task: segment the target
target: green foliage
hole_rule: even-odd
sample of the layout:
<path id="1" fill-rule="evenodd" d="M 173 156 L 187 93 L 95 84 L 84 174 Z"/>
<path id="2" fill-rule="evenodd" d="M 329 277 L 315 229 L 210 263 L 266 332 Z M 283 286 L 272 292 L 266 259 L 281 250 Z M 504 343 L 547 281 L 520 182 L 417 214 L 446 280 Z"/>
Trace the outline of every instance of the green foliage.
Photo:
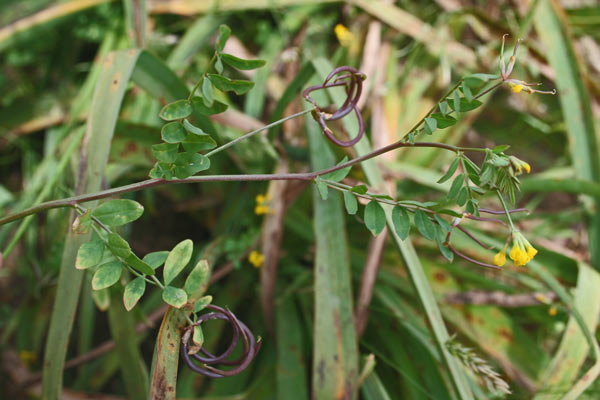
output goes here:
<path id="1" fill-rule="evenodd" d="M 130 281 L 125 287 L 123 295 L 123 302 L 127 312 L 134 308 L 145 292 L 146 286 L 145 278 L 140 276 Z"/>
<path id="2" fill-rule="evenodd" d="M 385 214 L 382 207 L 376 200 L 372 200 L 366 205 L 364 213 L 364 218 L 366 227 L 370 230 L 374 237 L 382 231 L 385 226 Z"/>
<path id="3" fill-rule="evenodd" d="M 165 105 L 160 111 L 159 116 L 163 119 L 167 121 L 173 121 L 182 119 L 188 117 L 192 113 L 193 109 L 192 104 L 187 100 L 178 100 Z"/>
<path id="4" fill-rule="evenodd" d="M 176 288 L 171 286 L 167 286 L 163 289 L 162 296 L 163 301 L 173 307 L 177 308 L 181 308 L 187 303 L 188 297 L 186 293 L 183 289 Z"/>
<path id="5" fill-rule="evenodd" d="M 96 272 L 94 273 L 92 281 L 92 288 L 95 290 L 100 290 L 105 289 L 113 285 L 118 281 L 121 276 L 123 269 L 123 264 L 119 261 L 110 261 L 110 262 L 100 265 Z"/>
<path id="6" fill-rule="evenodd" d="M 75 264 L 76 268 L 81 269 L 85 269 L 93 267 L 99 264 L 102 259 L 104 253 L 105 245 L 102 241 L 98 240 L 94 240 L 82 244 L 77 252 L 77 256 Z"/>
<path id="7" fill-rule="evenodd" d="M 97 3 L 10 2 L 2 7 L 0 86 L 1 101 L 0 186 L 0 293 L 0 348 L 18 353 L 27 372 L 43 371 L 43 398 L 60 398 L 63 387 L 93 396 L 105 391 L 126 398 L 145 398 L 148 387 L 156 398 L 168 398 L 155 382 L 167 382 L 182 397 L 307 399 L 362 396 L 366 398 L 501 398 L 488 384 L 507 383 L 515 398 L 596 398 L 599 376 L 597 271 L 582 261 L 596 254 L 598 149 L 594 133 L 594 83 L 600 79 L 588 55 L 597 44 L 598 6 L 564 10 L 558 1 L 535 2 L 517 14 L 508 6 L 499 8 L 498 20 L 510 21 L 514 36 L 525 38 L 511 76 L 495 75 L 503 28 L 481 17 L 482 5 L 457 9 L 451 16 L 436 1 L 424 7 L 358 0 L 345 12 L 320 4 L 270 9 L 272 2 L 221 2 L 218 15 L 207 1 L 174 11 L 148 4 L 153 24 L 130 1 Z M 213 298 L 257 334 L 270 333 L 246 375 L 223 380 L 203 378 L 201 384 L 179 360 L 180 333 L 213 303 Z M 321 83 L 335 65 L 364 65 L 365 48 L 380 42 L 376 71 L 368 71 L 359 107 L 366 129 L 365 139 L 345 150 L 320 141 L 322 133 L 312 119 L 299 118 L 279 129 L 306 87 Z M 193 328 L 190 350 L 217 349 L 230 334 L 221 324 L 208 321 Z M 525 268 L 512 266 L 513 230 L 525 235 L 539 253 Z M 78 358 L 110 339 L 117 345 L 114 351 L 63 374 L 64 359 Z M 377 148 L 400 142 L 396 151 L 320 176 L 310 174 L 369 154 L 371 139 Z M 343 86 L 312 92 L 327 117 L 345 101 Z M 358 130 L 354 110 L 339 120 L 326 121 L 335 136 L 344 141 Z M 136 323 L 160 324 L 159 308 L 169 304 L 161 337 L 134 329 Z M 543 89 L 559 88 L 557 99 L 535 95 L 536 86 L 519 86 L 520 78 L 544 82 Z M 463 256 L 489 266 L 499 253 L 509 258 L 500 271 L 485 271 L 466 261 Z M 33 206 L 35 213 L 57 208 L 39 217 L 28 214 L 19 225 L 3 223 Z M 268 193 L 267 214 L 254 215 L 255 197 Z M 156 348 L 151 387 L 144 376 L 150 348 Z M 251 250 L 265 259 L 258 271 L 246 261 Z M 359 360 L 372 353 L 377 364 L 362 370 Z M 195 178 L 189 185 L 143 179 L 148 177 L 167 180 Z M 284 181 L 265 182 L 274 171 L 285 171 Z M 380 33 L 364 27 L 376 19 L 384 25 Z M 530 210 L 493 215 L 485 213 L 520 207 Z M 237 44 L 225 47 L 231 35 L 242 40 L 245 52 Z M 0 397 L 13 395 L 13 385 L 0 388 Z M 263 135 L 255 136 L 262 123 L 273 123 Z M 314 182 L 314 197 L 303 188 L 306 182 Z M 145 49 L 112 53 L 127 45 Z M 242 182 L 214 181 L 221 174 Z M 345 43 L 337 22 L 349 29 Z M 388 224 L 387 237 L 373 240 Z M 159 251 L 188 236 L 170 251 Z M 302 172 L 302 183 L 288 177 Z M 253 9 L 251 25 L 244 7 Z M 123 197 L 96 204 L 98 198 Z M 74 208 L 71 218 L 61 207 Z M 514 300 L 530 299 L 524 307 Z M 508 38 L 505 53 L 513 53 Z M 457 334 L 448 342 L 448 330 Z"/>
<path id="8" fill-rule="evenodd" d="M 193 250 L 193 242 L 188 239 L 177 244 L 170 252 L 166 259 L 163 271 L 164 280 L 167 285 L 172 282 L 175 277 L 182 271 L 189 262 L 191 258 Z"/>

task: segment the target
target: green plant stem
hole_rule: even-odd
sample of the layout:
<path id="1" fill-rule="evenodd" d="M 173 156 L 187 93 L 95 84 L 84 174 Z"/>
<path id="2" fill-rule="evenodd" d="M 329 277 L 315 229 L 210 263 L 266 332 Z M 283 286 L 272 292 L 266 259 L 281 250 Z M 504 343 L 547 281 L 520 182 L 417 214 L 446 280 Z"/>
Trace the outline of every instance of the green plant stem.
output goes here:
<path id="1" fill-rule="evenodd" d="M 402 140 L 403 140 L 408 137 L 411 133 L 416 131 L 419 127 L 425 120 L 427 118 L 434 112 L 441 102 L 442 101 L 443 101 L 456 90 L 459 88 L 462 83 L 464 79 L 462 78 L 441 98 L 443 99 L 439 101 L 432 106 L 425 116 L 422 117 L 408 132 L 408 133 L 403 136 Z"/>
<path id="2" fill-rule="evenodd" d="M 140 273 L 133 268 L 129 265 L 120 257 L 118 257 L 126 268 L 135 275 L 143 278 L 147 282 L 153 285 L 158 286 L 162 289 L 164 289 L 164 285 L 154 276 L 152 275 L 153 280 L 148 279 L 145 275 Z M 100 221 L 99 219 L 92 215 L 91 218 L 95 223 L 108 233 L 113 233 L 111 229 Z M 83 207 L 78 204 L 76 204 L 73 206 L 80 215 L 88 211 Z M 98 228 L 94 225 L 91 227 L 102 240 L 103 238 Z M 105 244 L 108 245 L 106 241 L 105 240 Z"/>
<path id="3" fill-rule="evenodd" d="M 156 276 L 152 275 L 151 274 L 151 278 L 154 282 L 151 283 L 155 284 L 153 283 L 155 282 L 157 286 L 158 286 L 162 289 L 164 289 L 164 285 L 160 282 Z"/>
<path id="4" fill-rule="evenodd" d="M 383 198 L 377 198 L 371 193 L 360 194 L 355 192 L 351 192 L 352 187 L 341 183 L 328 180 L 323 180 L 327 185 L 329 187 L 335 190 L 345 192 L 349 192 L 353 195 L 357 197 L 362 198 L 369 200 L 374 200 L 381 203 L 388 204 L 393 206 L 397 206 L 405 208 L 409 211 L 413 211 L 420 209 L 426 212 L 433 214 L 438 214 L 436 211 L 423 207 L 413 204 L 403 204 L 401 200 L 396 201 Z"/>
<path id="5" fill-rule="evenodd" d="M 429 117 L 436 109 L 442 101 L 443 101 L 456 90 L 458 89 L 464 80 L 464 78 L 461 78 L 454 87 L 447 92 L 442 98 L 442 100 L 438 101 L 427 113 L 427 114 L 420 119 L 408 132 L 408 133 L 403 136 L 401 140 L 405 140 L 411 133 L 416 132 L 419 127 L 424 123 L 425 119 Z M 476 100 L 489 93 L 497 88 L 504 83 L 501 81 L 489 88 L 484 91 L 473 97 L 473 100 Z M 446 114 L 449 115 L 455 112 L 454 110 L 451 110 Z M 473 151 L 472 148 L 465 148 L 469 151 Z M 486 149 L 480 149 L 478 151 L 484 150 Z"/>
<path id="6" fill-rule="evenodd" d="M 241 181 L 299 180 L 311 181 L 318 176 L 326 174 L 357 164 L 393 150 L 404 147 L 427 147 L 444 149 L 452 152 L 468 151 L 463 148 L 447 144 L 431 142 L 421 142 L 409 143 L 399 141 L 346 162 L 332 167 L 317 171 L 304 173 L 272 174 L 226 175 L 215 175 L 195 176 L 182 179 L 165 180 L 161 179 L 150 179 L 132 184 L 93 193 L 46 202 L 0 219 L 0 225 L 12 222 L 21 218 L 46 210 L 63 207 L 73 207 L 77 204 L 100 199 L 153 187 L 171 184 L 187 183 Z"/>
<path id="7" fill-rule="evenodd" d="M 512 231 L 516 231 L 516 229 L 513 223 L 509 210 L 501 193 L 497 189 L 496 193 L 504 209 Z"/>
<path id="8" fill-rule="evenodd" d="M 311 107 L 311 108 L 297 113 L 281 119 L 272 123 L 245 134 L 224 144 L 205 154 L 205 156 L 209 157 L 238 143 L 239 142 L 249 138 L 260 132 L 271 128 L 279 125 L 291 119 L 296 118 L 314 111 L 315 107 Z"/>
<path id="9" fill-rule="evenodd" d="M 191 101 L 196 91 L 202 83 L 205 78 L 206 80 L 206 77 L 217 57 L 217 52 L 215 51 L 212 57 L 209 62 L 209 64 L 206 70 L 191 91 L 188 97 L 188 102 Z"/>

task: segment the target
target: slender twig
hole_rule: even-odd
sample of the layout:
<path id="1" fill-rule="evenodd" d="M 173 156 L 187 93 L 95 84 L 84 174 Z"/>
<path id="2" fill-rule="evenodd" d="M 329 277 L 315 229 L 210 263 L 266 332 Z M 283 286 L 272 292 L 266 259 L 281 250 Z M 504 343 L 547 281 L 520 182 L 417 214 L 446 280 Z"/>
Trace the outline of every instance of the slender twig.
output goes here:
<path id="1" fill-rule="evenodd" d="M 424 142 L 408 143 L 399 141 L 359 157 L 338 165 L 318 171 L 303 173 L 231 175 L 216 175 L 194 176 L 183 179 L 166 180 L 162 179 L 150 179 L 131 184 L 90 194 L 86 194 L 42 203 L 38 205 L 0 219 L 0 225 L 8 223 L 33 214 L 51 209 L 63 207 L 73 207 L 77 204 L 105 198 L 149 188 L 171 184 L 211 182 L 227 182 L 285 180 L 297 180 L 310 181 L 319 176 L 352 166 L 387 152 L 404 147 L 421 147 L 438 148 L 456 152 L 463 151 L 461 147 L 435 142 Z"/>
<path id="2" fill-rule="evenodd" d="M 407 137 L 411 134 L 409 133 L 415 132 L 418 128 L 424 121 L 427 118 L 434 112 L 441 102 L 439 101 L 433 105 L 424 117 L 415 124 L 402 139 L 408 138 Z M 441 98 L 444 100 L 451 94 L 456 90 L 457 90 L 463 81 L 463 79 L 461 79 Z"/>
<path id="3" fill-rule="evenodd" d="M 192 100 L 195 93 L 199 87 L 203 82 L 204 79 L 206 79 L 208 72 L 217 58 L 217 53 L 216 50 L 209 62 L 208 66 L 206 70 L 203 74 L 201 79 L 199 79 L 195 86 L 193 88 L 188 97 L 188 102 Z"/>
<path id="4" fill-rule="evenodd" d="M 467 235 L 470 238 L 484 248 L 489 250 L 493 248 L 489 246 L 484 243 L 477 238 L 469 231 L 465 228 L 460 225 L 457 225 L 457 228 Z"/>
<path id="5" fill-rule="evenodd" d="M 510 212 L 500 191 L 498 190 L 497 189 L 496 193 L 505 211 L 505 214 L 510 225 L 512 231 L 516 231 L 516 229 L 514 225 L 511 217 Z"/>
<path id="6" fill-rule="evenodd" d="M 420 119 L 408 132 L 408 133 L 403 136 L 401 140 L 405 140 L 411 133 L 415 132 L 419 127 L 425 120 L 427 118 L 432 114 L 439 105 L 441 101 L 435 104 L 428 112 L 425 116 Z M 473 97 L 474 100 L 478 99 L 494 90 L 503 84 L 503 82 L 500 82 Z M 463 81 L 463 78 L 457 82 L 457 84 L 445 94 L 442 101 L 444 100 L 451 94 L 460 86 Z M 447 114 L 448 115 L 452 114 L 455 110 L 449 110 Z"/>
<path id="7" fill-rule="evenodd" d="M 462 253 L 457 250 L 448 242 L 448 248 L 456 255 L 470 262 L 481 266 L 486 267 L 497 270 L 501 270 L 501 268 L 497 266 L 479 261 L 468 256 L 463 253 Z"/>
<path id="8" fill-rule="evenodd" d="M 502 211 L 498 210 L 494 210 L 482 208 L 479 208 L 479 211 L 485 213 L 497 215 L 503 215 L 507 212 L 503 210 Z M 506 210 L 510 213 L 527 212 L 529 212 L 529 209 L 525 208 L 518 208 L 514 209 L 512 209 Z"/>
<path id="9" fill-rule="evenodd" d="M 211 151 L 205 154 L 205 156 L 209 157 L 236 144 L 237 143 L 246 139 L 260 132 L 281 124 L 289 120 L 309 113 L 315 110 L 313 107 L 308 109 L 291 115 L 269 124 L 247 133 L 223 145 L 218 147 Z"/>

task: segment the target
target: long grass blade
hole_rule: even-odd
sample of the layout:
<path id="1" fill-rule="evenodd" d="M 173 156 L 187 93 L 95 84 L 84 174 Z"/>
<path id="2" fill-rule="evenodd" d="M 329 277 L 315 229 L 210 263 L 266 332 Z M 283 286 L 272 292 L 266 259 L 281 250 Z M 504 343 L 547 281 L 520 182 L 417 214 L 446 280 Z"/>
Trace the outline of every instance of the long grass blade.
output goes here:
<path id="1" fill-rule="evenodd" d="M 556 73 L 555 81 L 557 86 L 558 95 L 566 125 L 572 162 L 578 179 L 597 182 L 600 178 L 600 163 L 598 143 L 594 126 L 594 120 L 591 108 L 589 95 L 582 76 L 580 61 L 573 46 L 573 40 L 569 33 L 564 12 L 556 0 L 540 1 L 534 19 L 536 30 L 547 51 L 548 61 Z M 600 239 L 600 215 L 597 211 L 590 219 L 589 224 L 590 243 L 598 243 Z M 590 246 L 591 257 L 593 267 L 600 270 L 600 246 Z M 600 205 L 600 199 L 596 198 L 596 210 Z"/>
<path id="2" fill-rule="evenodd" d="M 108 54 L 106 59 L 95 90 L 86 130 L 80 163 L 80 174 L 75 191 L 76 194 L 89 193 L 100 190 L 102 177 L 106 166 L 111 140 L 123 97 L 130 77 L 138 58 L 139 51 L 121 51 Z M 44 399 L 60 399 L 62 391 L 63 368 L 78 301 L 83 275 L 82 271 L 75 269 L 75 258 L 80 245 L 88 240 L 90 235 L 76 235 L 69 229 L 66 238 L 58 281 L 56 296 L 49 329 L 44 360 L 42 393 Z"/>
<path id="3" fill-rule="evenodd" d="M 109 325 L 112 337 L 116 345 L 115 349 L 119 357 L 121 372 L 129 400 L 142 400 L 147 398 L 148 382 L 148 373 L 138 345 L 138 335 L 135 330 L 135 323 L 133 314 L 126 311 L 123 305 L 121 290 L 120 286 L 118 291 L 113 290 L 111 294 L 111 301 L 108 312 Z"/>
<path id="4" fill-rule="evenodd" d="M 312 398 L 319 400 L 344 399 L 356 399 L 356 381 L 358 377 L 358 350 L 354 327 L 349 258 L 341 198 L 338 193 L 330 193 L 327 200 L 322 200 L 315 186 L 313 192 L 314 216 L 313 220 L 316 244 L 315 279 L 315 318 L 313 360 L 313 391 Z M 321 169 L 335 164 L 334 157 L 326 143 L 316 122 L 308 117 L 307 124 L 312 169 Z"/>

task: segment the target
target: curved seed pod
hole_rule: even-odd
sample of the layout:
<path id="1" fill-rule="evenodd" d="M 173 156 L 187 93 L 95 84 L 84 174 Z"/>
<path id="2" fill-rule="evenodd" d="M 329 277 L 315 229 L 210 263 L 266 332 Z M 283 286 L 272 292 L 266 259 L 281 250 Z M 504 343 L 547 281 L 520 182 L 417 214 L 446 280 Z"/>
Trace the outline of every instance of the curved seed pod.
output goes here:
<path id="1" fill-rule="evenodd" d="M 349 66 L 343 66 L 335 69 L 329 74 L 321 85 L 312 86 L 307 88 L 303 91 L 303 97 L 315 107 L 315 117 L 326 137 L 335 144 L 342 147 L 348 147 L 354 145 L 361 139 L 364 134 L 364 124 L 361 113 L 357 106 L 359 100 L 362 93 L 362 82 L 366 79 L 366 75 L 354 68 Z M 310 95 L 311 92 L 324 89 L 341 86 L 345 88 L 346 94 L 346 98 L 341 106 L 331 113 L 325 113 L 317 103 Z M 331 130 L 326 124 L 327 121 L 339 120 L 353 111 L 356 115 L 359 123 L 359 130 L 356 136 L 352 140 L 344 141 L 337 139 Z"/>
<path id="2" fill-rule="evenodd" d="M 186 365 L 195 372 L 213 378 L 221 378 L 235 375 L 245 370 L 257 354 L 260 348 L 261 341 L 256 341 L 254 336 L 247 326 L 243 322 L 239 321 L 231 311 L 214 305 L 209 305 L 205 307 L 214 311 L 200 316 L 194 325 L 188 326 L 182 336 L 181 356 Z M 195 354 L 190 355 L 188 344 L 194 326 L 199 325 L 208 320 L 224 320 L 228 322 L 233 330 L 233 334 L 231 342 L 227 349 L 221 354 L 217 356 L 202 348 L 199 351 L 204 355 Z M 237 360 L 227 360 L 227 358 L 233 351 L 237 344 L 241 336 L 243 349 L 242 354 Z M 224 370 L 215 368 L 211 365 L 217 365 L 236 366 L 229 370 Z M 197 365 L 195 361 L 202 363 L 202 365 Z"/>

